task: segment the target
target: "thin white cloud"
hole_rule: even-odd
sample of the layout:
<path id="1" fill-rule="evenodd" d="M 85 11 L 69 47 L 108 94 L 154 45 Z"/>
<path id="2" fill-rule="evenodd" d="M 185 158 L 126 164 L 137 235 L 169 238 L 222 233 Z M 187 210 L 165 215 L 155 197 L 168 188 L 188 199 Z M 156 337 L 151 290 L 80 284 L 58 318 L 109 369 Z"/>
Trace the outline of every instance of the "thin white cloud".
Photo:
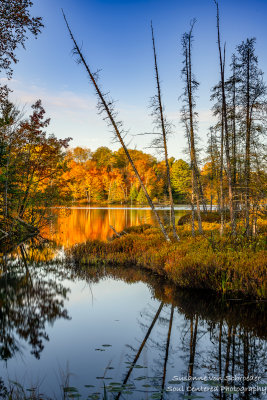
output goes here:
<path id="1" fill-rule="evenodd" d="M 49 93 L 41 88 L 33 87 L 26 91 L 21 89 L 13 91 L 12 98 L 17 98 L 20 102 L 30 104 L 34 103 L 39 97 L 47 107 L 55 107 L 65 111 L 66 112 L 81 110 L 91 110 L 95 107 L 93 101 L 89 97 L 85 96 L 80 96 L 70 91 L 65 91 L 53 93 Z"/>
<path id="2" fill-rule="evenodd" d="M 93 150 L 100 146 L 108 146 L 115 149 L 117 145 L 112 145 L 112 134 L 106 124 L 97 113 L 96 108 L 96 100 L 94 96 L 75 93 L 65 89 L 53 92 L 35 84 L 27 87 L 22 83 L 18 81 L 12 81 L 11 87 L 13 91 L 10 98 L 17 103 L 27 106 L 30 113 L 30 107 L 37 99 L 41 99 L 48 116 L 51 120 L 49 131 L 53 132 L 59 137 L 67 137 L 69 136 L 73 138 L 71 145 L 74 147 L 79 145 L 89 147 Z M 128 104 L 118 104 L 116 105 L 119 112 L 118 118 L 122 120 L 126 129 L 130 130 L 128 140 L 132 140 L 129 146 L 139 148 L 140 150 L 149 151 L 151 137 L 137 136 L 135 134 L 154 131 L 149 108 Z M 178 158 L 184 156 L 184 148 L 187 144 L 184 138 L 183 128 L 180 122 L 180 114 L 177 109 L 166 112 L 167 117 L 174 125 L 174 135 L 170 138 L 169 147 L 169 155 Z M 214 119 L 210 110 L 199 110 L 199 133 L 204 146 L 208 126 L 212 124 Z"/>
<path id="3" fill-rule="evenodd" d="M 5 77 L 1 77 L 3 78 L 0 78 L 0 84 L 6 84 L 10 85 L 11 84 L 15 84 L 19 83 L 19 81 L 15 79 L 11 78 L 13 79 L 9 79 Z"/>

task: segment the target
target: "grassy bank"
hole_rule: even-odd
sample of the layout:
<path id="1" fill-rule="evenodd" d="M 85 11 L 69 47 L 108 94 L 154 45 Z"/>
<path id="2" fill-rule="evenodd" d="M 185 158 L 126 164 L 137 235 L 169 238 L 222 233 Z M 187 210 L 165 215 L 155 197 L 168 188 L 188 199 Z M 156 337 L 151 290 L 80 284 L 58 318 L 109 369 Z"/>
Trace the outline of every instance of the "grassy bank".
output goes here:
<path id="1" fill-rule="evenodd" d="M 240 233 L 234 242 L 230 236 L 226 234 L 222 239 L 219 235 L 219 223 L 204 223 L 204 236 L 197 234 L 195 238 L 191 237 L 190 225 L 178 226 L 178 233 L 181 238 L 180 242 L 166 243 L 158 229 L 147 225 L 125 229 L 126 235 L 116 238 L 109 242 L 102 242 L 96 240 L 77 245 L 68 251 L 68 255 L 75 264 L 80 266 L 89 265 L 134 265 L 151 270 L 160 275 L 164 275 L 178 286 L 186 288 L 208 289 L 219 293 L 237 296 L 241 295 L 256 298 L 266 298 L 267 281 L 266 264 L 267 266 L 266 242 L 264 232 L 267 221 L 261 221 L 259 225 L 259 233 L 256 239 L 249 240 L 242 235 L 242 227 L 240 227 Z"/>

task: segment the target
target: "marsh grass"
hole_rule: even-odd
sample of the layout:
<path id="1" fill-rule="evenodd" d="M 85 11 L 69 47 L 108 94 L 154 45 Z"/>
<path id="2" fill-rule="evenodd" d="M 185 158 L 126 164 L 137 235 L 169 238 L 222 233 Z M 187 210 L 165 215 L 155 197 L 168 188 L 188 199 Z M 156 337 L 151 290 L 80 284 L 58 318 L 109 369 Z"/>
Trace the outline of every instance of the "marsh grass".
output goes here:
<path id="1" fill-rule="evenodd" d="M 68 259 L 77 266 L 119 266 L 136 266 L 150 270 L 160 275 L 164 275 L 179 287 L 211 290 L 222 294 L 241 295 L 256 298 L 266 298 L 266 288 L 267 284 L 266 273 L 267 258 L 266 251 L 266 221 L 262 220 L 259 223 L 259 232 L 256 238 L 247 238 L 244 234 L 242 225 L 238 225 L 238 234 L 234 239 L 230 234 L 230 230 L 221 238 L 219 234 L 219 223 L 203 222 L 204 234 L 191 237 L 191 228 L 189 224 L 176 228 L 181 239 L 179 243 L 174 241 L 166 244 L 158 228 L 148 225 L 128 228 L 124 230 L 126 234 L 115 238 L 108 242 L 92 240 L 85 243 L 76 245 L 67 252 Z"/>

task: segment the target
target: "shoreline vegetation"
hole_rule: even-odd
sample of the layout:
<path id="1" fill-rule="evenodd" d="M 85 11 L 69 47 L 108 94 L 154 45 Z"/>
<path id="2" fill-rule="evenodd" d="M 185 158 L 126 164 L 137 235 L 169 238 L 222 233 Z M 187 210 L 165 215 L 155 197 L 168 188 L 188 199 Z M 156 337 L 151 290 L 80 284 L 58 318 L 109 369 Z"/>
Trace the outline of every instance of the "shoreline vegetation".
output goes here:
<path id="1" fill-rule="evenodd" d="M 203 228 L 204 234 L 198 234 L 194 237 L 191 236 L 191 224 L 187 224 L 187 216 L 183 216 L 177 227 L 177 232 L 180 238 L 179 242 L 173 240 L 170 227 L 166 229 L 172 240 L 169 244 L 164 241 L 159 228 L 147 224 L 123 229 L 121 233 L 116 232 L 111 241 L 90 240 L 85 243 L 75 245 L 67 251 L 67 258 L 79 268 L 98 266 L 136 266 L 165 277 L 176 285 L 177 287 L 212 291 L 222 295 L 236 297 L 247 297 L 257 299 L 266 299 L 267 279 L 266 266 L 267 262 L 265 229 L 267 221 L 259 220 L 259 230 L 257 238 L 248 239 L 242 234 L 243 228 L 237 224 L 239 233 L 233 244 L 231 238 L 230 227 L 226 228 L 226 233 L 222 238 L 219 234 L 220 223 L 216 222 L 206 222 L 203 216 Z M 207 220 L 216 219 L 210 216 Z"/>

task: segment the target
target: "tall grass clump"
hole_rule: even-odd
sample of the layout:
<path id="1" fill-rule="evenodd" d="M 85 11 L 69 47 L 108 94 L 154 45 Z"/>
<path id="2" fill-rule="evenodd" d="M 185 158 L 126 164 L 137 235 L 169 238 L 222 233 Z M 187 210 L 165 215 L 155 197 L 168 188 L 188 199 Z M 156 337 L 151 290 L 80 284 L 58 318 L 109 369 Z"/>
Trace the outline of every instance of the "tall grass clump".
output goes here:
<path id="1" fill-rule="evenodd" d="M 156 273 L 165 276 L 180 287 L 212 290 L 223 294 L 240 295 L 257 298 L 266 298 L 267 275 L 266 270 L 267 261 L 266 248 L 266 242 L 264 234 L 264 223 L 257 238 L 248 240 L 242 233 L 241 229 L 234 242 L 230 234 L 220 238 L 217 223 L 204 223 L 204 235 L 198 235 L 193 238 L 190 234 L 190 226 L 178 227 L 178 233 L 181 239 L 179 243 L 174 241 L 167 243 L 163 241 L 159 229 L 150 226 L 134 227 L 125 229 L 122 236 L 114 238 L 108 242 L 103 242 L 95 240 L 76 245 L 68 251 L 68 258 L 78 266 L 106 265 L 119 266 L 136 266 L 151 270 Z"/>

